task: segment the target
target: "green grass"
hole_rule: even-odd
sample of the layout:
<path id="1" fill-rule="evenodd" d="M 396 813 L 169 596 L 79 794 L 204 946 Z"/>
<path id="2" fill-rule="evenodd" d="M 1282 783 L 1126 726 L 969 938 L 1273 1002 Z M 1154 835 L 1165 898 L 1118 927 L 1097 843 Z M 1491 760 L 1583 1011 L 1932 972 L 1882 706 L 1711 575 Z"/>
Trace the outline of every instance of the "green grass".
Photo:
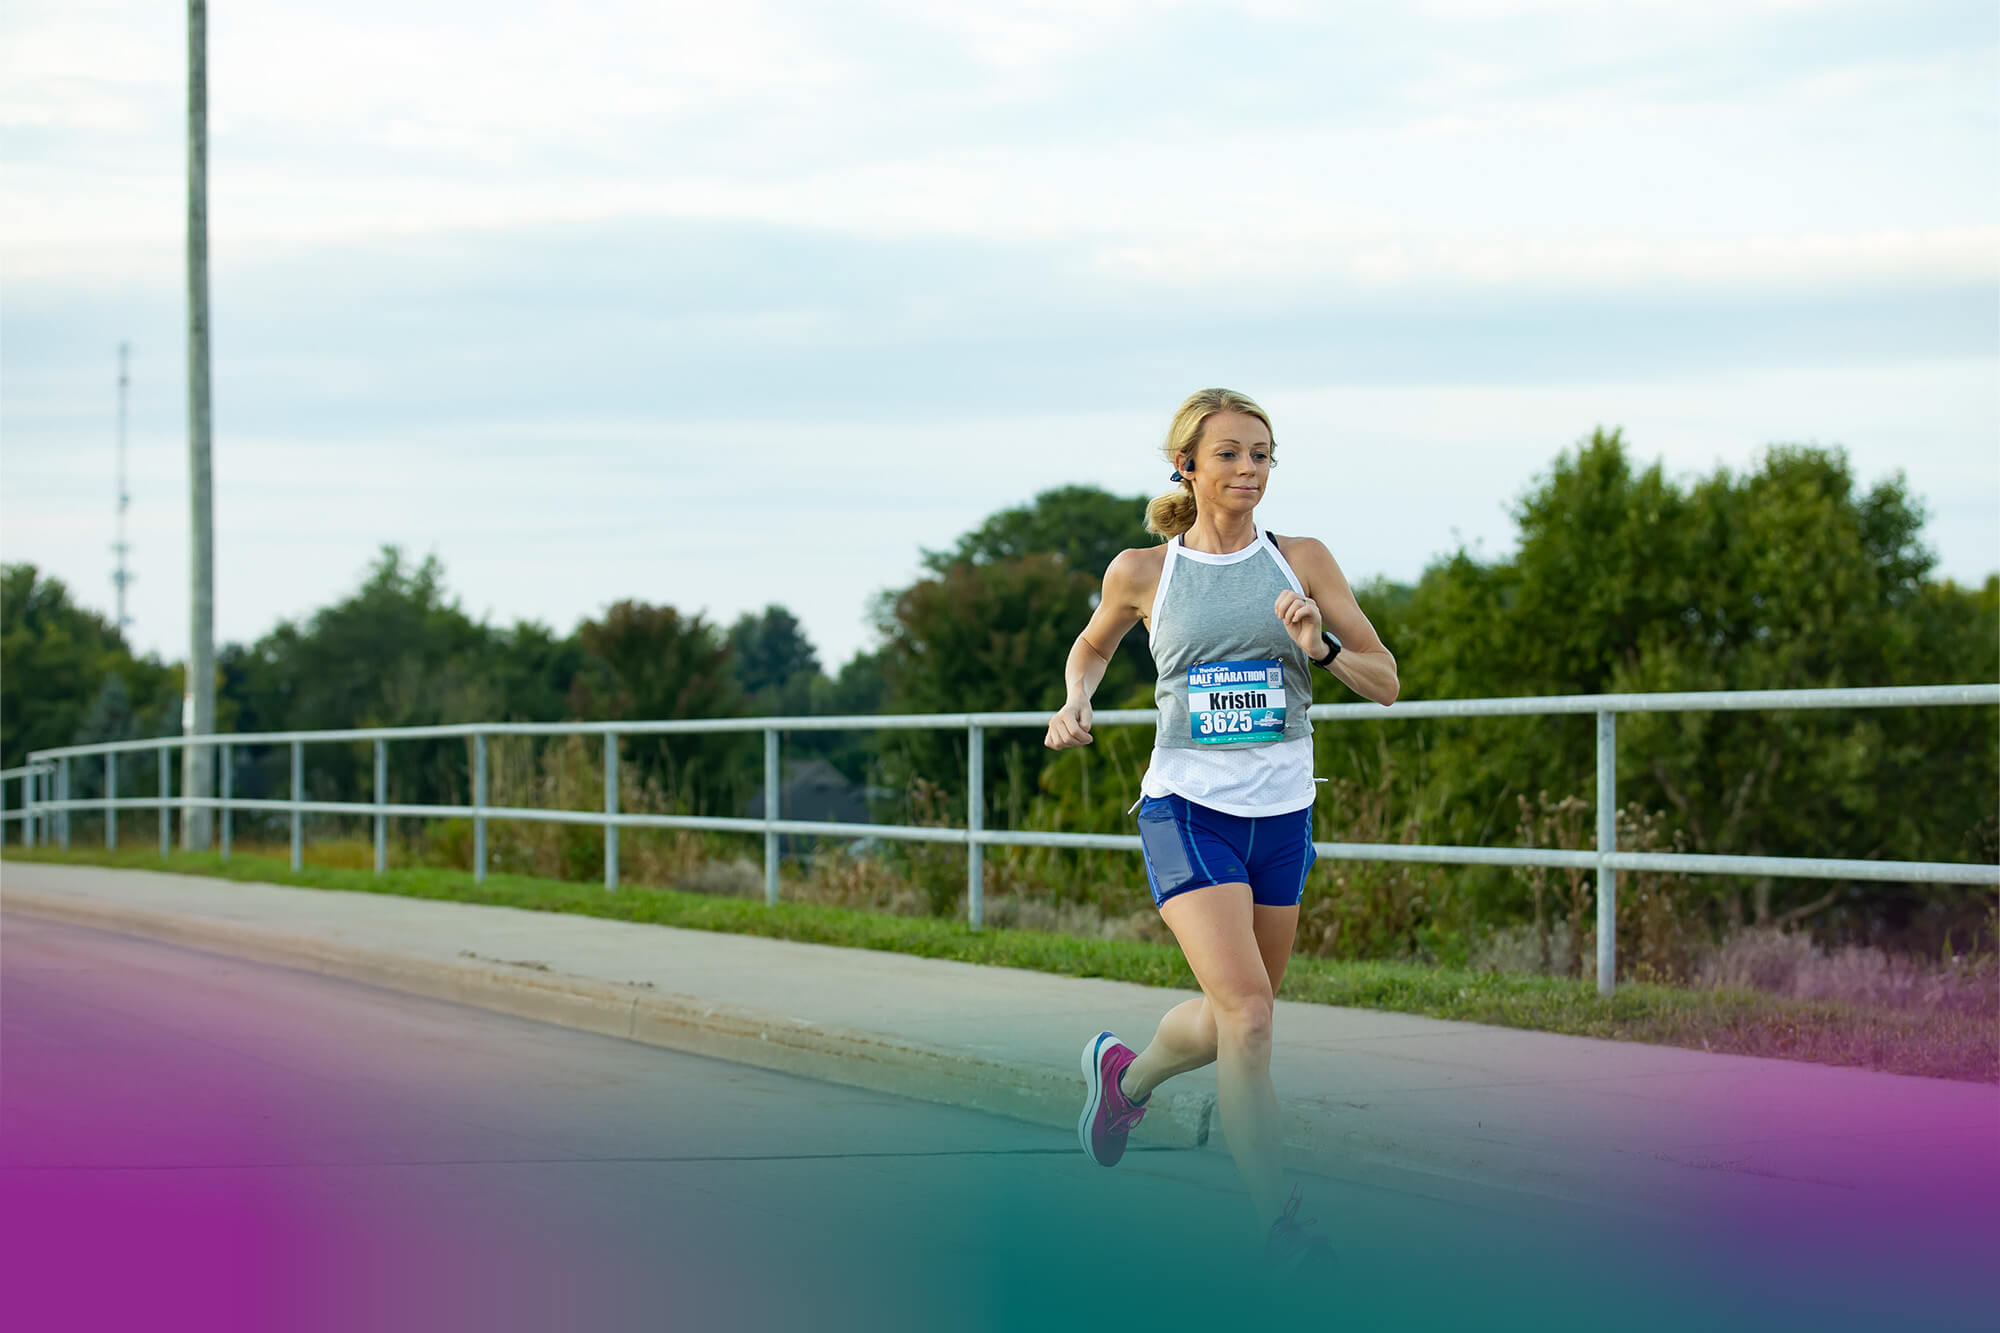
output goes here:
<path id="1" fill-rule="evenodd" d="M 1988 1016 L 1920 1013 L 1798 1001 L 1752 992 L 1627 984 L 1607 1001 L 1589 983 L 1567 978 L 1508 975 L 1387 962 L 1343 962 L 1300 957 L 1289 965 L 1282 992 L 1286 999 L 1399 1012 L 1478 1023 L 1983 1082 L 2000 1082 L 2000 1027 Z M 768 908 L 761 902 L 633 885 L 608 894 L 601 886 L 497 874 L 476 885 L 468 872 L 427 868 L 393 869 L 379 876 L 368 870 L 309 865 L 295 873 L 284 859 L 238 854 L 226 863 L 216 854 L 83 849 L 9 848 L 7 859 L 152 870 L 228 879 L 572 913 L 691 929 L 744 934 L 1186 989 L 1196 985 L 1178 949 L 1147 942 L 1080 938 L 1019 930 L 971 930 L 961 922 L 896 916 L 794 902 Z"/>

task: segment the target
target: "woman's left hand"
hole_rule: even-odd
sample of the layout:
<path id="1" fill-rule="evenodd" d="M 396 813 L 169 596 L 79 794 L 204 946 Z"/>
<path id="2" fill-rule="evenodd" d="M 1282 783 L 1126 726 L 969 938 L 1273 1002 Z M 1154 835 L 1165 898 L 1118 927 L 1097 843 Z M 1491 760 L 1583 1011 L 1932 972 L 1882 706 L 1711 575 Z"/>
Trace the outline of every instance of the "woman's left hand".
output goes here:
<path id="1" fill-rule="evenodd" d="M 1310 659 L 1318 657 L 1323 652 L 1322 631 L 1323 616 L 1316 602 L 1288 589 L 1277 596 L 1274 610 L 1293 640 Z"/>

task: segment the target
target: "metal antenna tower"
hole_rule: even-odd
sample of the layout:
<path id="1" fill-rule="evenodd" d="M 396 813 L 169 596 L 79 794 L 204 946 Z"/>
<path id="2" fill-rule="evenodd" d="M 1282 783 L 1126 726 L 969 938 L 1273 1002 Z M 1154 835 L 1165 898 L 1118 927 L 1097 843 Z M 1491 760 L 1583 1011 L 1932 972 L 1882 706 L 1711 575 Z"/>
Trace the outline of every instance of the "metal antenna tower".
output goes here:
<path id="1" fill-rule="evenodd" d="M 117 538 L 112 548 L 117 556 L 117 565 L 112 579 L 117 591 L 116 630 L 123 636 L 131 623 L 126 608 L 126 589 L 135 577 L 126 566 L 130 547 L 126 540 L 126 519 L 130 501 L 126 461 L 128 368 L 129 344 L 121 342 L 119 348 L 118 405 L 118 478 Z"/>

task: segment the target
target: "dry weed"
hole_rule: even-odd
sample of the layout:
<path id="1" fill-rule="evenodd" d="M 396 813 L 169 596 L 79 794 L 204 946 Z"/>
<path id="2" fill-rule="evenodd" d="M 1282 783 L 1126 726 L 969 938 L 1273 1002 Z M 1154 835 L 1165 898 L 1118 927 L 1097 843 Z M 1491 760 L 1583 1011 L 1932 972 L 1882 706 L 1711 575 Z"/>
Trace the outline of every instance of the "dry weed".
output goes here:
<path id="1" fill-rule="evenodd" d="M 1673 984 L 1689 978 L 1708 939 L 1693 878 L 1683 874 L 1657 871 L 1621 872 L 1616 906 L 1619 972 L 1627 980 Z M 1586 868 L 1527 867 L 1517 872 L 1528 884 L 1533 917 L 1528 929 L 1535 972 L 1591 978 L 1596 968 L 1596 871 Z M 1562 850 L 1593 850 L 1596 845 L 1594 804 L 1574 795 L 1554 801 L 1543 791 L 1533 800 L 1519 796 L 1519 845 Z M 1616 845 L 1621 851 L 1678 852 L 1687 849 L 1683 835 L 1668 829 L 1664 815 L 1633 804 L 1616 812 Z M 1474 947 L 1474 956 L 1516 962 L 1523 944 L 1505 926 L 1490 933 L 1488 941 Z"/>
<path id="2" fill-rule="evenodd" d="M 1807 1000 L 1830 1001 L 1875 1008 L 2000 1018 L 2000 975 L 1994 954 L 1933 960 L 1893 955 L 1881 949 L 1848 945 L 1825 951 L 1805 934 L 1772 927 L 1751 927 L 1737 932 L 1700 962 L 1697 983 L 1708 988 L 1736 987 Z"/>

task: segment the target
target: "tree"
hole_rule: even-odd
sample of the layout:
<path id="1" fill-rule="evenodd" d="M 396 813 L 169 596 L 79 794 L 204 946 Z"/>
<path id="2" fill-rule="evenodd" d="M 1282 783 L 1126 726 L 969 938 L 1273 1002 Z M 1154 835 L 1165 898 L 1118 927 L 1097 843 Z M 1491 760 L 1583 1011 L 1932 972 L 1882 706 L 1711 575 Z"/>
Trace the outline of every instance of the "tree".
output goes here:
<path id="1" fill-rule="evenodd" d="M 444 588 L 444 569 L 433 555 L 411 569 L 397 546 L 384 546 L 355 593 L 313 614 L 304 624 L 283 621 L 249 648 L 227 647 L 220 656 L 225 691 L 235 702 L 239 727 L 254 731 L 396 727 L 490 720 L 502 704 L 501 687 L 490 675 L 494 656 L 491 632 L 467 617 Z M 391 772 L 400 799 L 446 802 L 463 798 L 469 789 L 464 745 L 450 740 L 401 741 Z M 372 745 L 361 741 L 349 746 L 314 746 L 308 767 L 308 789 L 332 799 L 359 800 L 372 795 Z M 289 755 L 274 748 L 243 758 L 242 794 L 272 795 L 289 789 Z"/>
<path id="2" fill-rule="evenodd" d="M 1682 489 L 1655 467 L 1634 469 L 1619 433 L 1595 433 L 1521 500 L 1519 553 L 1488 565 L 1461 552 L 1428 570 L 1412 599 L 1399 655 L 1410 694 L 1437 697 L 1906 684 L 1993 679 L 2000 666 L 1989 619 L 1977 633 L 1977 598 L 1943 592 L 1923 582 L 1933 560 L 1919 540 L 1923 517 L 1897 477 L 1862 492 L 1840 450 L 1779 446 L 1745 476 L 1723 471 Z M 1723 853 L 1963 860 L 1996 796 L 1989 710 L 1946 709 L 1864 712 L 1638 714 L 1620 719 L 1620 798 L 1666 812 L 1694 850 Z M 1443 825 L 1441 840 L 1479 842 L 1520 795 L 1591 793 L 1594 745 L 1588 719 L 1448 722 L 1427 725 L 1428 804 Z M 1923 890 L 1766 880 L 1749 885 L 1756 920 L 1847 907 L 1851 919 L 1907 920 L 1927 904 L 1964 898 L 1958 889 Z M 1709 880 L 1730 915 L 1743 913 L 1736 882 Z M 1900 793 L 1931 792 L 1921 808 Z"/>
<path id="3" fill-rule="evenodd" d="M 907 712 L 1054 710 L 1065 693 L 1062 668 L 1074 638 L 1089 617 L 1099 579 L 1048 553 L 993 563 L 953 565 L 942 577 L 922 580 L 881 605 L 877 619 L 885 638 L 882 666 L 892 711 Z M 892 781 L 923 777 L 962 794 L 965 759 L 963 735 L 899 731 L 886 740 Z M 1022 733 L 1010 731 L 990 737 L 987 788 L 990 802 L 1018 818 L 1035 786 L 1045 755 L 1038 742 L 1026 744 Z M 1130 691 L 1139 671 L 1129 654 L 1117 655 L 1099 690 L 1099 699 L 1120 700 Z"/>
<path id="4" fill-rule="evenodd" d="M 741 713 L 741 695 L 724 638 L 699 615 L 684 616 L 674 608 L 629 600 L 612 605 L 599 620 L 584 622 L 577 631 L 587 662 L 571 688 L 572 715 L 582 718 L 658 720 L 733 716 Z M 669 800 L 686 807 L 734 810 L 749 792 L 753 770 L 761 774 L 761 749 L 753 759 L 744 736 L 733 734 L 634 737 L 627 745 L 642 775 L 659 783 Z"/>
<path id="5" fill-rule="evenodd" d="M 1037 554 L 1055 556 L 1067 567 L 1099 578 L 1120 550 L 1156 544 L 1144 527 L 1145 497 L 1118 497 L 1096 487 L 1072 485 L 1041 492 L 1029 504 L 995 512 L 947 552 L 924 551 L 922 565 L 932 575 L 942 577 L 955 565 L 999 563 Z"/>
<path id="6" fill-rule="evenodd" d="M 816 653 L 797 619 L 784 606 L 768 605 L 760 614 L 744 614 L 729 628 L 727 643 L 736 680 L 748 703 L 750 712 L 771 715 L 797 715 L 810 708 L 812 682 L 822 674 Z"/>
<path id="7" fill-rule="evenodd" d="M 150 659 L 133 659 L 120 633 L 102 615 L 77 606 L 62 581 L 43 577 L 33 564 L 20 563 L 0 569 L 0 766 L 19 767 L 31 751 L 104 738 L 90 734 L 94 721 L 103 722 L 116 701 L 105 699 L 107 690 L 123 692 L 139 735 L 165 735 L 178 730 L 178 672 Z"/>
<path id="8" fill-rule="evenodd" d="M 810 678 L 807 713 L 821 716 L 862 716 L 885 711 L 887 692 L 880 651 L 858 653 L 833 676 L 820 674 Z M 877 778 L 884 733 L 864 731 L 843 732 L 811 731 L 796 734 L 785 741 L 789 752 L 824 758 L 852 782 L 867 785 Z"/>
<path id="9" fill-rule="evenodd" d="M 1121 550 L 1155 544 L 1144 528 L 1145 497 L 1119 497 L 1090 486 L 1066 486 L 1042 492 L 1026 505 L 1000 510 L 946 551 L 925 551 L 922 562 L 928 577 L 881 600 L 876 620 L 885 637 L 881 668 L 894 711 L 999 711 L 1052 709 L 1061 704 L 1066 656 L 1096 605 L 1103 572 Z M 900 784 L 919 775 L 953 790 L 963 789 L 964 739 L 901 731 L 884 740 L 889 779 Z M 989 739 L 987 788 L 990 804 L 1018 821 L 1036 786 L 1046 755 L 1017 732 Z M 1136 681 L 1151 682 L 1152 664 L 1141 625 L 1127 634 L 1095 696 L 1102 707 L 1129 701 Z"/>
<path id="10" fill-rule="evenodd" d="M 521 622 L 508 629 L 491 632 L 487 680 L 497 701 L 497 716 L 508 721 L 558 721 L 567 717 L 572 683 L 585 666 L 587 655 L 575 631 L 559 637 L 547 627 L 535 622 Z"/>

